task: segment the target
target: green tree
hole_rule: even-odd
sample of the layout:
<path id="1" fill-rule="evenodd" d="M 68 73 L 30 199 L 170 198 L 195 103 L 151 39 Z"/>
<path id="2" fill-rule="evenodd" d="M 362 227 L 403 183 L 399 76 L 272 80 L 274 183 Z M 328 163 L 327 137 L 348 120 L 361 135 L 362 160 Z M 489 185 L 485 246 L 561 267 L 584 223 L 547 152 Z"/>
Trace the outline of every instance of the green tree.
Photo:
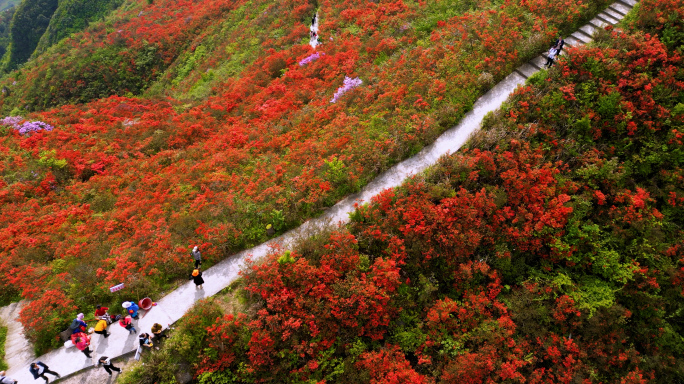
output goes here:
<path id="1" fill-rule="evenodd" d="M 64 0 L 59 2 L 59 5 L 52 17 L 47 28 L 40 39 L 35 49 L 34 56 L 43 52 L 48 48 L 63 39 L 74 33 L 84 30 L 90 22 L 104 16 L 122 4 L 123 0 Z"/>
<path id="2" fill-rule="evenodd" d="M 8 57 L 3 58 L 4 64 L 4 69 L 8 71 L 27 61 L 35 49 L 41 37 L 49 25 L 51 18 L 58 6 L 58 0 L 23 0 L 19 5 L 12 19 L 10 26 L 10 45 L 7 53 Z"/>

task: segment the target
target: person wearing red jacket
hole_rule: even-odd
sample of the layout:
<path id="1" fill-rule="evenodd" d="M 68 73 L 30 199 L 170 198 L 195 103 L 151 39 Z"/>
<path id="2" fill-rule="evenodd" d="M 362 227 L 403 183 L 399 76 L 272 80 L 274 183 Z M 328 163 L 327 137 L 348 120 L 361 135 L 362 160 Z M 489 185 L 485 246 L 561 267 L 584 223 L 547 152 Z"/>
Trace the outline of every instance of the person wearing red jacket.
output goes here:
<path id="1" fill-rule="evenodd" d="M 71 341 L 72 339 L 73 344 L 89 358 L 93 357 L 89 354 L 92 352 L 89 348 L 90 343 L 90 339 L 88 335 L 81 332 L 79 333 L 72 334 Z"/>
<path id="2" fill-rule="evenodd" d="M 129 331 L 129 334 L 137 333 L 137 331 L 132 324 L 132 319 L 130 315 L 119 320 L 119 324 L 127 330 Z"/>

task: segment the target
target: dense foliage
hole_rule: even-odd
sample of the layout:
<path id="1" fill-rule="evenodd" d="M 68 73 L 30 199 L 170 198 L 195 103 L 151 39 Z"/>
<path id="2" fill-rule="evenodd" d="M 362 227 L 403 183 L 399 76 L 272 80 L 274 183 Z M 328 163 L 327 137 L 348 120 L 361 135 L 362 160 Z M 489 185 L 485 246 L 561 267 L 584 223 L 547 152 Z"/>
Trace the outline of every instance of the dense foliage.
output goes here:
<path id="1" fill-rule="evenodd" d="M 106 287 L 123 282 L 131 290 L 148 294 L 163 291 L 174 278 L 184 275 L 191 245 L 200 244 L 209 263 L 267 239 L 266 224 L 272 224 L 278 234 L 315 215 L 358 188 L 395 162 L 411 155 L 460 118 L 487 88 L 510 72 L 514 66 L 544 48 L 559 30 L 572 28 L 595 13 L 605 2 L 559 4 L 555 1 L 448 1 L 435 3 L 346 1 L 318 3 L 322 43 L 318 60 L 298 64 L 311 55 L 307 24 L 316 10 L 314 4 L 286 1 L 163 1 L 126 3 L 106 22 L 92 24 L 85 32 L 63 41 L 6 78 L 2 84 L 10 90 L 1 100 L 4 109 L 36 108 L 95 99 L 110 94 L 141 93 L 155 78 L 159 81 L 147 91 L 155 97 L 115 96 L 79 105 L 70 105 L 24 117 L 1 129 L 0 264 L 11 277 L 0 283 L 2 296 L 38 299 L 48 290 L 60 290 L 80 308 L 113 299 Z M 53 317 L 28 333 L 33 340 L 47 340 L 65 325 Z M 357 82 L 331 103 L 347 76 Z M 201 100 L 187 104 L 165 96 L 197 97 Z M 23 134 L 15 126 L 31 126 L 31 133 Z"/>
<path id="2" fill-rule="evenodd" d="M 173 329 L 164 326 L 168 339 L 154 340 L 155 347 L 162 347 L 158 352 L 144 351 L 141 361 L 136 363 L 132 366 L 127 367 L 127 373 L 117 379 L 118 384 L 140 384 L 177 383 L 183 381 L 176 379 L 181 375 L 187 375 L 191 368 L 199 362 L 199 351 L 204 349 L 208 335 L 208 329 L 216 320 L 222 316 L 222 310 L 213 298 L 197 302 L 180 321 L 173 325 Z"/>
<path id="3" fill-rule="evenodd" d="M 243 283 L 256 308 L 252 315 L 226 314 L 208 329 L 207 347 L 195 367 L 199 383 L 290 381 L 294 382 L 395 383 L 491 383 L 495 382 L 544 383 L 675 383 L 684 380 L 684 170 L 684 63 L 681 55 L 684 7 L 679 1 L 645 0 L 627 30 L 601 31 L 591 47 L 574 50 L 551 71 L 538 74 L 516 92 L 502 111 L 490 117 L 481 133 L 470 141 L 468 149 L 442 160 L 436 167 L 397 190 L 388 190 L 354 213 L 349 227 L 252 266 Z"/>
<path id="4" fill-rule="evenodd" d="M 6 370 L 9 368 L 6 361 L 5 360 L 5 343 L 7 338 L 7 334 L 8 330 L 7 326 L 1 325 L 0 326 L 0 370 Z"/>
<path id="5" fill-rule="evenodd" d="M 12 7 L 11 8 L 0 11 L 0 58 L 4 55 L 10 43 L 10 24 L 16 8 Z"/>
<path id="6" fill-rule="evenodd" d="M 34 56 L 38 55 L 54 44 L 74 33 L 82 31 L 88 26 L 89 22 L 96 20 L 108 14 L 122 4 L 123 0 L 65 0 L 59 2 L 58 6 L 51 18 L 47 28 L 41 37 L 33 54 Z"/>
<path id="7" fill-rule="evenodd" d="M 2 64 L 5 71 L 15 69 L 18 65 L 27 61 L 37 46 L 40 39 L 50 23 L 50 20 L 58 5 L 58 0 L 22 0 L 17 6 L 10 25 L 10 44 L 8 48 Z"/>

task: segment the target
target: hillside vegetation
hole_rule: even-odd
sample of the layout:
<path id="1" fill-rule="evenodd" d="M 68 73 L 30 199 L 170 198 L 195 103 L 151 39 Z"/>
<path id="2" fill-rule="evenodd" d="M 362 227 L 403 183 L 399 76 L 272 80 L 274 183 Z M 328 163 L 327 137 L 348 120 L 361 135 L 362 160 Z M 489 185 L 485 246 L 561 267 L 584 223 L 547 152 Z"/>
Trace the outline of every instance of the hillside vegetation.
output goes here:
<path id="1" fill-rule="evenodd" d="M 63 0 L 59 4 L 52 16 L 46 30 L 41 37 L 33 53 L 33 57 L 43 53 L 46 49 L 74 33 L 82 31 L 88 26 L 91 21 L 101 19 L 122 4 L 124 0 Z"/>
<path id="2" fill-rule="evenodd" d="M 465 150 L 441 160 L 439 164 L 402 187 L 386 191 L 356 211 L 349 226 L 301 243 L 293 251 L 277 252 L 245 273 L 244 279 L 226 292 L 235 306 L 216 319 L 222 299 L 201 303 L 184 319 L 205 330 L 175 333 L 167 351 L 150 354 L 145 364 L 124 375 L 123 383 L 172 382 L 175 364 L 191 364 L 198 383 L 321 382 L 362 383 L 675 383 L 684 381 L 684 170 L 684 63 L 681 58 L 684 8 L 679 1 L 644 0 L 625 28 L 598 32 L 592 46 L 570 50 L 554 69 L 534 75 L 483 128 Z"/>
<path id="3" fill-rule="evenodd" d="M 477 98 L 521 62 L 542 50 L 560 31 L 573 29 L 604 6 L 605 2 L 561 4 L 554 1 L 407 2 L 399 1 L 378 2 L 356 1 L 317 3 L 219 0 L 201 1 L 127 1 L 108 17 L 52 47 L 0 82 L 10 91 L 0 100 L 4 112 L 14 111 L 4 121 L 0 138 L 1 160 L 0 266 L 9 272 L 0 289 L 7 301 L 19 296 L 32 300 L 25 308 L 21 319 L 38 352 L 57 345 L 54 335 L 64 327 L 74 310 L 114 300 L 106 288 L 124 281 L 130 290 L 152 295 L 168 289 L 178 277 L 185 276 L 189 250 L 198 243 L 208 264 L 269 239 L 266 226 L 271 223 L 276 235 L 305 221 L 359 188 L 394 163 L 413 154 L 459 120 Z M 322 43 L 315 55 L 308 43 L 308 23 L 318 11 Z M 347 78 L 359 87 L 337 91 Z M 26 115 L 28 110 L 59 107 Z"/>
<path id="4" fill-rule="evenodd" d="M 10 43 L 5 57 L 3 57 L 3 68 L 8 71 L 14 69 L 19 65 L 27 61 L 35 49 L 41 37 L 47 28 L 51 18 L 58 5 L 58 0 L 22 0 L 18 5 L 14 13 L 10 26 Z"/>
<path id="5" fill-rule="evenodd" d="M 9 14 L 12 20 L 8 33 L 9 42 L 2 46 L 9 47 L 7 56 L 3 50 L 2 70 L 6 72 L 13 70 L 27 61 L 31 57 L 38 55 L 54 44 L 76 32 L 79 32 L 86 28 L 89 22 L 105 16 L 122 4 L 123 0 L 16 0 L 0 1 L 0 10 L 13 9 Z M 0 36 L 5 33 L 0 29 Z M 3 13 L 3 18 L 8 14 Z M 16 5 L 16 9 L 12 8 Z"/>

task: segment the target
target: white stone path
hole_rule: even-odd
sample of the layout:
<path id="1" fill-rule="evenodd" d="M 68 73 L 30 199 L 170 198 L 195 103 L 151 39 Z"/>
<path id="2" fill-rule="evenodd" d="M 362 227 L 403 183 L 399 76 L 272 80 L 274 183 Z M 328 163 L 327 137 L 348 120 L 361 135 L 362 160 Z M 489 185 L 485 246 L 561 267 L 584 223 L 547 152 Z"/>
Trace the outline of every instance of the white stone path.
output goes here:
<path id="1" fill-rule="evenodd" d="M 445 132 L 433 143 L 413 157 L 398 164 L 376 178 L 357 194 L 349 196 L 326 211 L 321 217 L 307 221 L 301 226 L 263 244 L 232 256 L 204 272 L 204 290 L 197 290 L 192 282 L 188 282 L 158 301 L 158 305 L 142 316 L 135 326 L 139 331 L 148 332 L 153 323 L 170 324 L 180 319 L 196 301 L 214 295 L 236 280 L 248 257 L 255 260 L 265 257 L 276 243 L 287 249 L 299 238 L 309 235 L 318 229 L 347 222 L 356 203 L 369 202 L 371 198 L 386 189 L 400 186 L 406 179 L 423 171 L 443 156 L 457 151 L 480 126 L 485 115 L 499 108 L 514 90 L 540 69 L 546 60 L 542 55 L 519 68 L 475 102 L 471 111 L 467 113 L 458 125 Z M 588 43 L 596 29 L 615 24 L 636 4 L 637 0 L 619 0 L 566 39 L 566 46 L 573 47 Z M 110 329 L 111 335 L 107 340 L 100 335 L 94 335 L 91 347 L 95 357 L 105 355 L 113 358 L 132 352 L 137 346 L 137 336 L 130 334 L 115 323 Z M 93 361 L 74 348 L 60 348 L 37 358 L 62 375 L 68 376 L 93 366 Z M 23 355 L 16 358 L 9 356 L 10 365 L 9 376 L 23 383 L 33 382 L 33 378 L 28 371 L 29 360 Z M 26 349 L 26 343 L 15 347 L 13 342 L 12 353 L 23 354 Z M 11 316 L 16 316 L 17 310 L 8 310 Z"/>

